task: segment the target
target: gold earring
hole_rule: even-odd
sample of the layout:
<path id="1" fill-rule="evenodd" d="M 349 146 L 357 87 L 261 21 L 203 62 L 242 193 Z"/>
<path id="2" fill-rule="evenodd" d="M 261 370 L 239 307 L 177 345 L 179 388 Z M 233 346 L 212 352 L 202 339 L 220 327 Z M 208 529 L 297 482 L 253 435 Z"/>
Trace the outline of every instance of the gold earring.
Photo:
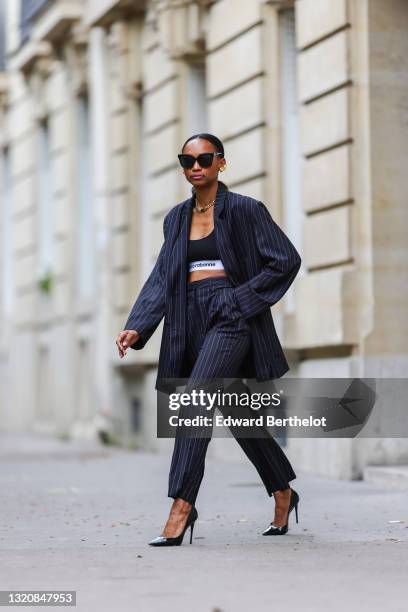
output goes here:
<path id="1" fill-rule="evenodd" d="M 220 168 L 220 172 L 223 172 L 225 170 L 225 166 L 221 167 Z"/>

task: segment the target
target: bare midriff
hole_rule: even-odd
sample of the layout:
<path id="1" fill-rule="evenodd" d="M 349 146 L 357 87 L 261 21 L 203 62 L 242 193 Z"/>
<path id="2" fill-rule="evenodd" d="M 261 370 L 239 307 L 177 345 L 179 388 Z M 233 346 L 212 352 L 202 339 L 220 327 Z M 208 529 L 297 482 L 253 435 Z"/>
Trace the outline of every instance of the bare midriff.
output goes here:
<path id="1" fill-rule="evenodd" d="M 193 214 L 191 223 L 189 239 L 192 240 L 203 238 L 210 234 L 214 230 L 213 212 L 211 212 L 211 218 L 204 213 L 198 217 L 199 213 Z M 204 279 L 210 277 L 222 277 L 227 276 L 225 270 L 196 270 L 188 273 L 187 281 L 188 283 Z"/>
<path id="2" fill-rule="evenodd" d="M 191 282 L 200 280 L 208 277 L 223 276 L 227 276 L 225 270 L 196 270 L 198 271 L 189 272 L 188 275 L 188 281 L 186 282 Z"/>

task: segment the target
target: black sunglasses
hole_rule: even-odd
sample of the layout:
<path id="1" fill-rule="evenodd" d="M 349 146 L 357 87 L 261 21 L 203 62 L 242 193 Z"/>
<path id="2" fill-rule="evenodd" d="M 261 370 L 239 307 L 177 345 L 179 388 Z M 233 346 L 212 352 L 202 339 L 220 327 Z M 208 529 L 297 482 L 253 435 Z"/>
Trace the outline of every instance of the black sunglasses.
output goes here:
<path id="1" fill-rule="evenodd" d="M 193 168 L 196 160 L 201 168 L 208 168 L 212 165 L 214 156 L 219 156 L 223 157 L 223 154 L 220 152 L 210 152 L 206 153 L 202 153 L 196 157 L 188 154 L 178 154 L 178 157 L 181 167 L 189 169 Z"/>

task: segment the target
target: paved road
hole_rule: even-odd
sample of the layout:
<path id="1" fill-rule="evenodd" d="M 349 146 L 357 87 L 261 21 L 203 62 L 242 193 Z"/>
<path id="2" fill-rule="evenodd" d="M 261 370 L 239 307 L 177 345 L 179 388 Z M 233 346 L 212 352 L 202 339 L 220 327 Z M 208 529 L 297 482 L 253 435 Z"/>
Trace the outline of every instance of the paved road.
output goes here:
<path id="1" fill-rule="evenodd" d="M 207 459 L 205 476 L 197 501 L 199 517 L 194 530 L 193 545 L 186 539 L 181 547 L 151 548 L 146 542 L 160 533 L 172 501 L 167 496 L 168 455 L 134 452 L 87 443 L 38 442 L 29 438 L 6 438 L 0 436 L 1 521 L 0 526 L 0 589 L 77 590 L 77 610 L 89 612 L 170 612 L 183 612 L 300 611 L 376 611 L 407 612 L 406 579 L 408 572 L 408 492 L 384 490 L 362 481 L 340 481 L 302 474 L 296 465 L 298 477 L 292 484 L 300 496 L 298 525 L 292 512 L 289 533 L 282 537 L 265 537 L 260 534 L 273 517 L 273 498 L 268 497 L 252 465 Z"/>

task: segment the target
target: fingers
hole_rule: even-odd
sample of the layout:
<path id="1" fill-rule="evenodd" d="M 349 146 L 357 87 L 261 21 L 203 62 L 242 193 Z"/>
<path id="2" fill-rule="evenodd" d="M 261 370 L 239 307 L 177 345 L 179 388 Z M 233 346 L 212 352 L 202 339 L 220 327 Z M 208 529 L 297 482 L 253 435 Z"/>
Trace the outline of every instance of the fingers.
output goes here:
<path id="1" fill-rule="evenodd" d="M 122 342 L 122 346 L 124 350 L 125 350 L 139 339 L 139 335 L 138 331 L 130 330 L 131 331 L 125 330 L 125 334 L 126 334 Z"/>
<path id="2" fill-rule="evenodd" d="M 122 359 L 126 354 L 126 352 L 127 344 L 125 348 L 124 343 L 126 339 L 127 335 L 127 331 L 124 331 L 120 332 L 116 340 L 116 344 L 118 348 L 120 358 L 121 357 Z"/>
<path id="3" fill-rule="evenodd" d="M 119 355 L 122 359 L 126 354 L 126 350 L 135 342 L 139 339 L 139 332 L 132 330 L 124 330 L 118 334 L 118 336 L 116 340 L 116 344 L 118 348 Z"/>

